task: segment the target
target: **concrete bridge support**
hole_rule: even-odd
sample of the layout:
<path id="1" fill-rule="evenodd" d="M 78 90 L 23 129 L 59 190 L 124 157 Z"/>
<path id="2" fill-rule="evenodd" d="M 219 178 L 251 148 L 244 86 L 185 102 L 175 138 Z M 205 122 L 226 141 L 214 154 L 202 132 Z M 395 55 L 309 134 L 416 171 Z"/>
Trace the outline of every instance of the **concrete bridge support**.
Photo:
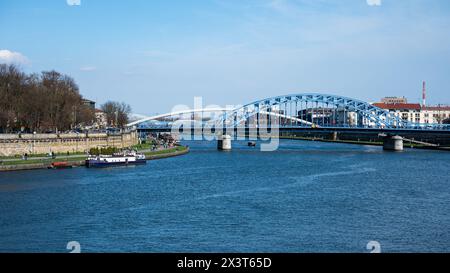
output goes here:
<path id="1" fill-rule="evenodd" d="M 337 141 L 338 139 L 338 133 L 337 132 L 333 132 L 330 137 L 331 140 L 333 141 Z"/>
<path id="2" fill-rule="evenodd" d="M 403 138 L 400 136 L 386 136 L 383 140 L 383 149 L 389 151 L 403 151 L 404 147 L 403 142 Z"/>
<path id="3" fill-rule="evenodd" d="M 220 135 L 218 138 L 218 150 L 228 151 L 232 149 L 231 140 L 231 136 L 229 135 Z"/>

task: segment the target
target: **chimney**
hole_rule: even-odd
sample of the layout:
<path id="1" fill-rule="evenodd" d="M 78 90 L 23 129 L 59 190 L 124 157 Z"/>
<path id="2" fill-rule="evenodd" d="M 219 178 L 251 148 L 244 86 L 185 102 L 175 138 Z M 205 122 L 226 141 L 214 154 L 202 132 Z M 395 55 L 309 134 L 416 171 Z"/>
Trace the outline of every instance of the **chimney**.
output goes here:
<path id="1" fill-rule="evenodd" d="M 426 83 L 427 82 L 423 81 L 423 85 L 422 96 L 422 106 L 425 107 L 426 105 Z"/>

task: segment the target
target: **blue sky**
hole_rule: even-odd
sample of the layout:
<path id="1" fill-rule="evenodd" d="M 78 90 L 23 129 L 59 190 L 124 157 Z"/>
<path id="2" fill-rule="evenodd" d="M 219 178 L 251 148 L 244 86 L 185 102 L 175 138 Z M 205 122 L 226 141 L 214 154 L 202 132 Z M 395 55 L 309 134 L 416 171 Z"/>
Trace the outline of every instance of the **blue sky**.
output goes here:
<path id="1" fill-rule="evenodd" d="M 307 92 L 324 92 L 373 101 L 387 95 L 406 96 L 412 101 L 418 101 L 421 95 L 421 81 L 427 80 L 429 103 L 450 103 L 450 1 L 446 0 L 203 0 L 121 0 L 0 0 L 0 61 L 19 63 L 28 73 L 53 69 L 74 76 L 84 96 L 102 103 L 109 99 L 124 101 L 131 105 L 135 113 L 148 114 L 167 112 L 177 104 L 186 104 L 192 107 L 194 96 L 203 96 L 204 104 L 233 105 L 282 94 Z M 77 2 L 81 5 L 68 5 Z"/>

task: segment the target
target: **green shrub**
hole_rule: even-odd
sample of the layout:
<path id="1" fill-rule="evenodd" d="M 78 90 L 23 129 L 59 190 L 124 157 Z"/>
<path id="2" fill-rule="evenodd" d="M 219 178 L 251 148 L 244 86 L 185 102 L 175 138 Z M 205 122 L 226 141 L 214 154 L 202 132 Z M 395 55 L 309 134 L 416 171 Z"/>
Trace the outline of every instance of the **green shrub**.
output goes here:
<path id="1" fill-rule="evenodd" d="M 89 151 L 90 154 L 93 155 L 112 155 L 120 151 L 118 148 L 114 147 L 107 147 L 105 148 L 91 148 Z"/>

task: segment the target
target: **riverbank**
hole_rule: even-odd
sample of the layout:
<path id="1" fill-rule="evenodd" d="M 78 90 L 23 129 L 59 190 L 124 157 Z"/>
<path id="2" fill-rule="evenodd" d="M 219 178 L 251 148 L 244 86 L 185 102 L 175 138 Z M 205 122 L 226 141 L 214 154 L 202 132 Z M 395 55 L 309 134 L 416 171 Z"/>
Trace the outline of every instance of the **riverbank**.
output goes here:
<path id="1" fill-rule="evenodd" d="M 151 160 L 163 159 L 166 158 L 179 156 L 187 154 L 190 150 L 188 146 L 176 146 L 178 147 L 151 152 L 144 152 L 148 161 Z"/>
<path id="2" fill-rule="evenodd" d="M 362 145 L 379 146 L 383 146 L 383 142 L 381 141 L 367 141 L 345 140 L 334 140 L 322 138 L 306 137 L 298 137 L 284 136 L 280 136 L 279 139 L 297 140 L 310 141 L 315 141 L 331 143 L 338 143 L 347 144 Z M 406 140 L 404 142 L 404 147 L 407 148 L 416 149 L 439 150 L 446 151 L 450 151 L 450 147 L 437 147 L 429 146 L 413 143 L 411 143 Z"/>
<path id="3" fill-rule="evenodd" d="M 3 158 L 3 161 L 0 160 L 0 172 L 19 171 L 32 170 L 45 169 L 49 169 L 53 163 L 58 162 L 66 162 L 70 165 L 74 167 L 80 167 L 85 165 L 86 155 L 75 155 L 73 156 L 58 156 L 54 159 L 48 158 L 30 158 L 27 160 L 25 160 L 14 158 L 9 159 Z M 138 151 L 144 153 L 148 161 L 151 160 L 163 159 L 166 158 L 180 156 L 189 153 L 189 147 L 185 146 L 176 146 L 178 147 L 164 149 L 153 151 Z"/>

